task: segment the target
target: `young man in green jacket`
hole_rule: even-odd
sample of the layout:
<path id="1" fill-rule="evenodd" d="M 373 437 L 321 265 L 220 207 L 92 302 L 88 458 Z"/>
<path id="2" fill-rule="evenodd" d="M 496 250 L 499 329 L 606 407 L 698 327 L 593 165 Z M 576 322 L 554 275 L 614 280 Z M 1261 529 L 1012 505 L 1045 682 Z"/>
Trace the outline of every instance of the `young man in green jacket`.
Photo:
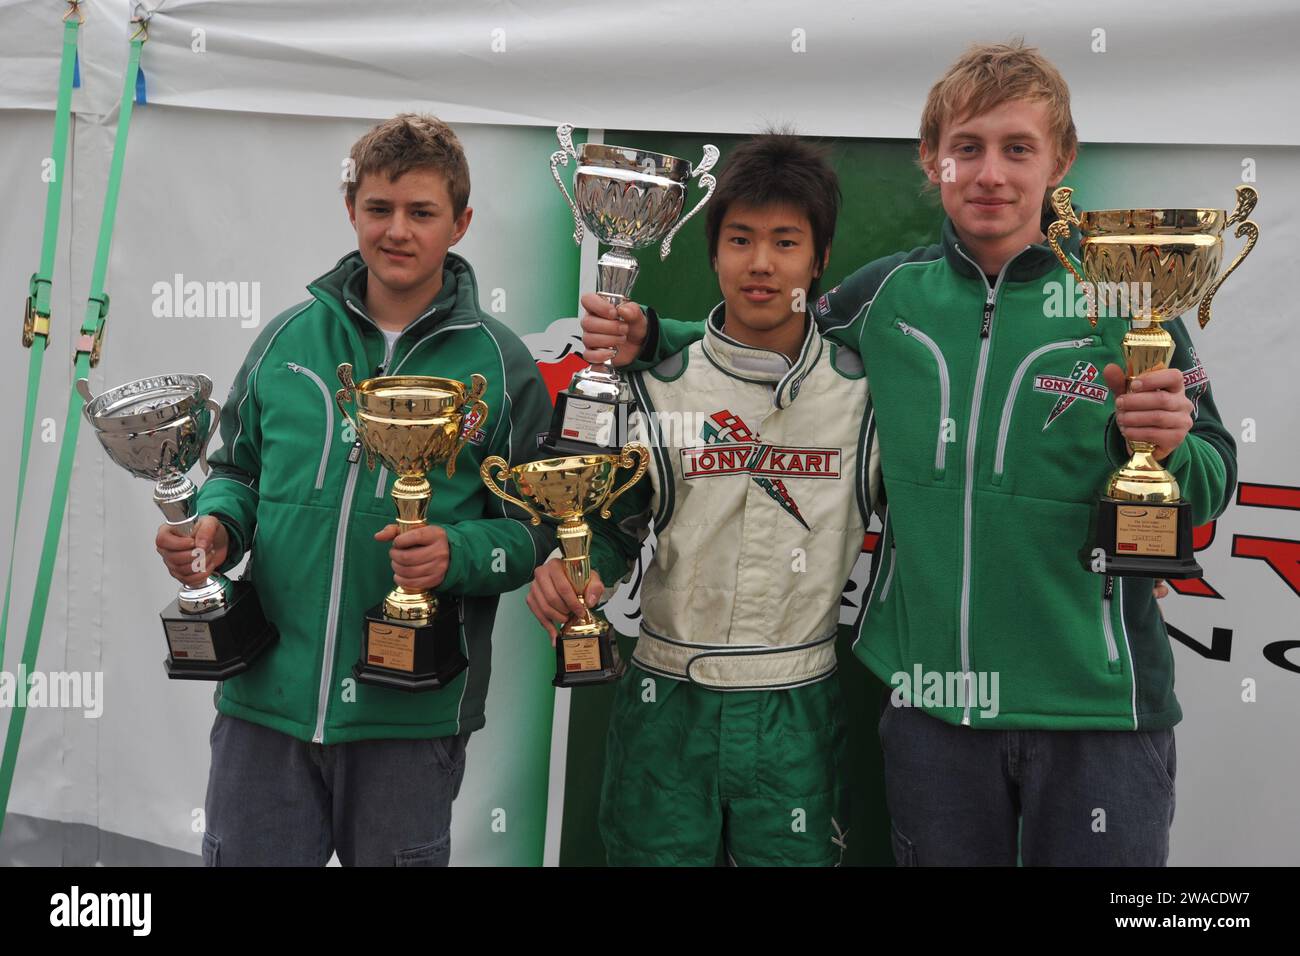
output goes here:
<path id="1" fill-rule="evenodd" d="M 279 628 L 279 640 L 242 674 L 218 686 L 203 852 L 208 865 L 324 865 L 335 850 L 344 865 L 446 865 L 451 805 L 464 773 L 466 740 L 483 723 L 497 596 L 523 584 L 553 547 L 548 532 L 485 490 L 477 474 L 482 459 L 495 453 L 515 462 L 533 459 L 551 404 L 533 359 L 514 333 L 480 309 L 474 270 L 450 250 L 470 224 L 468 165 L 453 130 L 432 117 L 405 113 L 376 127 L 353 146 L 345 203 L 359 246 L 308 287 L 312 298 L 278 316 L 258 337 L 236 378 L 222 415 L 222 443 L 198 500 L 200 519 L 192 539 L 160 527 L 156 544 L 173 576 L 190 583 L 202 579 L 190 555 L 200 548 L 208 566 L 227 571 L 251 551 L 250 574 L 268 618 Z M 425 527 L 398 534 L 388 469 L 367 472 L 361 444 L 335 407 L 336 368 L 350 362 L 357 381 L 382 374 L 432 375 L 468 383 L 476 372 L 487 379 L 487 418 L 473 425 L 450 480 L 442 467 L 428 474 L 433 490 Z M 456 622 L 468 666 L 443 689 L 413 693 L 358 682 L 351 671 L 361 652 L 363 617 L 395 584 L 437 592 L 441 614 Z"/>
<path id="2" fill-rule="evenodd" d="M 871 385 L 870 427 L 877 432 L 887 501 L 881 543 L 854 651 L 893 691 L 880 725 L 896 858 L 900 864 L 1037 864 L 1164 865 L 1174 806 L 1174 725 L 1182 716 L 1174 694 L 1172 650 L 1149 581 L 1093 573 L 1091 545 L 1096 500 L 1109 472 L 1127 457 L 1124 438 L 1153 442 L 1200 524 L 1221 513 L 1235 484 L 1235 444 L 1221 421 L 1182 322 L 1167 323 L 1177 345 L 1172 366 L 1128 384 L 1115 362 L 1127 323 L 1110 318 L 1092 328 L 1081 309 L 1057 315 L 1046 304 L 1071 285 L 1045 240 L 1048 194 L 1064 178 L 1078 150 L 1067 87 L 1055 68 L 1032 49 L 999 45 L 970 49 L 932 89 L 922 118 L 920 160 L 947 213 L 941 243 L 870 263 L 818 301 L 813 311 L 828 337 L 860 351 Z M 669 354 L 700 332 L 687 324 L 661 320 L 647 337 L 639 308 L 624 306 L 620 314 L 631 323 L 622 362 L 644 344 L 651 354 Z M 589 359 L 620 343 L 620 330 L 597 302 L 584 300 Z"/>

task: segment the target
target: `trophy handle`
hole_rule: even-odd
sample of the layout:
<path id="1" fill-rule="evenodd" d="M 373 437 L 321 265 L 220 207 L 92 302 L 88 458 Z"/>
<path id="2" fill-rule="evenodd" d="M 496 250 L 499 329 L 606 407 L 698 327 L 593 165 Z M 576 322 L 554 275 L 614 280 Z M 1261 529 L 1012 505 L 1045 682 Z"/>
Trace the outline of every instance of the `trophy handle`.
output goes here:
<path id="1" fill-rule="evenodd" d="M 1203 329 L 1211 318 L 1210 304 L 1218 289 L 1253 249 L 1258 239 L 1259 230 L 1257 224 L 1246 218 L 1255 207 L 1258 197 L 1257 191 L 1253 187 L 1246 185 L 1236 186 L 1237 202 L 1236 208 L 1226 221 L 1225 227 L 1237 224 L 1234 234 L 1236 238 L 1247 237 L 1247 243 L 1235 258 L 1227 270 L 1218 277 L 1204 295 L 1198 309 L 1198 322 Z"/>
<path id="2" fill-rule="evenodd" d="M 694 167 L 692 171 L 692 177 L 700 177 L 711 170 L 718 160 L 720 155 L 718 148 L 710 144 L 706 144 L 703 148 L 704 154 L 699 164 Z"/>
<path id="3" fill-rule="evenodd" d="M 668 233 L 661 244 L 660 255 L 661 261 L 665 260 L 670 253 L 672 240 L 680 229 L 709 201 L 716 187 L 716 178 L 706 171 L 717 160 L 718 154 L 717 148 L 710 145 L 705 147 L 706 155 L 698 171 L 700 184 L 707 190 L 705 194 L 688 214 L 677 222 Z"/>
<path id="4" fill-rule="evenodd" d="M 83 401 L 83 405 L 89 405 L 93 399 L 92 393 L 90 391 L 87 379 L 77 379 L 74 384 L 76 389 Z"/>
<path id="5" fill-rule="evenodd" d="M 606 500 L 600 510 L 600 517 L 605 518 L 610 518 L 612 503 L 635 484 L 644 474 L 648 466 L 650 458 L 649 448 L 640 443 L 633 442 L 624 446 L 621 452 L 617 463 L 619 467 L 630 468 L 635 465 L 636 469 L 632 477 L 616 489 Z M 633 454 L 637 457 L 638 461 L 634 463 L 632 459 Z"/>
<path id="6" fill-rule="evenodd" d="M 210 470 L 207 457 L 207 451 L 212 438 L 218 432 L 221 416 L 221 405 L 213 399 L 207 399 L 206 406 L 212 414 L 212 423 L 208 433 L 203 440 L 200 453 L 199 465 L 203 474 L 208 475 Z"/>
<path id="7" fill-rule="evenodd" d="M 476 426 L 480 422 L 485 421 L 488 414 L 488 405 L 484 400 L 476 399 L 472 405 L 468 417 L 471 424 L 471 428 L 466 428 L 463 419 L 461 430 L 447 463 L 446 474 L 449 479 L 454 475 L 456 459 L 472 433 L 472 426 Z"/>
<path id="8" fill-rule="evenodd" d="M 336 372 L 343 387 L 336 392 L 335 397 L 336 404 L 341 413 L 351 426 L 355 436 L 360 439 L 360 431 L 355 421 L 346 408 L 345 402 L 355 400 L 355 387 L 353 376 L 353 366 L 349 363 L 342 363 L 337 368 Z M 367 448 L 367 464 L 370 471 L 374 471 L 374 454 Z"/>
<path id="9" fill-rule="evenodd" d="M 466 418 L 474 425 L 486 420 L 488 409 L 487 403 L 481 399 L 487 384 L 485 377 L 478 373 L 473 373 L 471 377 L 471 387 L 461 407 L 469 404 L 470 410 Z M 463 418 L 461 429 L 447 463 L 446 474 L 449 479 L 454 475 L 456 459 L 471 433 Z"/>
<path id="10" fill-rule="evenodd" d="M 1080 273 L 1065 253 L 1060 244 L 1060 240 L 1068 237 L 1071 227 L 1079 228 L 1080 222 L 1070 203 L 1073 190 L 1068 187 L 1060 187 L 1052 193 L 1051 206 L 1058 217 L 1048 228 L 1046 236 L 1049 245 L 1063 266 L 1073 277 L 1078 285 L 1084 290 L 1088 305 L 1088 318 L 1093 328 L 1097 326 L 1097 309 L 1092 286 Z"/>
<path id="11" fill-rule="evenodd" d="M 531 515 L 531 524 L 536 525 L 541 524 L 541 518 L 535 509 L 528 503 L 510 495 L 503 490 L 492 477 L 491 473 L 492 469 L 497 469 L 499 481 L 504 482 L 511 471 L 508 464 L 501 456 L 490 456 L 481 463 L 480 474 L 482 480 L 489 491 L 501 498 L 517 505 Z"/>
<path id="12" fill-rule="evenodd" d="M 583 222 L 575 202 L 561 178 L 558 170 L 560 166 L 567 166 L 571 155 L 576 161 L 577 155 L 571 140 L 573 125 L 565 123 L 556 128 L 557 136 L 562 148 L 553 153 L 550 158 L 551 173 L 573 214 L 575 228 L 573 236 L 576 245 L 582 245 L 584 230 Z"/>

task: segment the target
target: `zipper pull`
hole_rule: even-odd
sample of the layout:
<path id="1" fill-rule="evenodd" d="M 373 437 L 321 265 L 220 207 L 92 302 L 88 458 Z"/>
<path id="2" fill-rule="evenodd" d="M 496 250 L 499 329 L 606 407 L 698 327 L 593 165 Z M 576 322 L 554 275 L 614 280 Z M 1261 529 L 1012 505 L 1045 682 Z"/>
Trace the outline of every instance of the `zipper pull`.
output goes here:
<path id="1" fill-rule="evenodd" d="M 354 443 L 349 451 L 347 458 L 347 463 L 354 464 L 359 461 L 362 450 L 362 442 L 358 439 Z"/>
<path id="2" fill-rule="evenodd" d="M 1103 596 L 1103 600 L 1110 601 L 1112 598 L 1114 587 L 1114 575 L 1106 575 L 1105 580 Z"/>
<path id="3" fill-rule="evenodd" d="M 990 288 L 987 295 L 983 313 L 982 324 L 980 330 L 980 338 L 987 338 L 990 334 L 996 294 L 994 289 Z"/>

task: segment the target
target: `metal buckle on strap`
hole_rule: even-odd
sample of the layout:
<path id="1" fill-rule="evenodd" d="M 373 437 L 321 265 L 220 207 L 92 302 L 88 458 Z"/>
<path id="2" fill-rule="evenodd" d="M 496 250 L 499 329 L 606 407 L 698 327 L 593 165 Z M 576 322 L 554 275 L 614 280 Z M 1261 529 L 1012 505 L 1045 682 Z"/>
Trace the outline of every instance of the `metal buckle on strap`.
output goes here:
<path id="1" fill-rule="evenodd" d="M 36 312 L 34 296 L 30 295 L 25 300 L 22 341 L 24 347 L 29 348 L 33 345 L 36 334 L 45 336 L 43 348 L 48 348 L 49 343 L 50 315 Z"/>
<path id="2" fill-rule="evenodd" d="M 73 356 L 74 366 L 79 355 L 85 353 L 90 355 L 90 367 L 95 368 L 98 364 L 101 356 L 103 339 L 109 307 L 109 297 L 106 293 L 101 296 L 92 296 L 88 299 L 99 304 L 98 324 L 94 333 L 81 332 L 77 340 L 76 349 Z"/>

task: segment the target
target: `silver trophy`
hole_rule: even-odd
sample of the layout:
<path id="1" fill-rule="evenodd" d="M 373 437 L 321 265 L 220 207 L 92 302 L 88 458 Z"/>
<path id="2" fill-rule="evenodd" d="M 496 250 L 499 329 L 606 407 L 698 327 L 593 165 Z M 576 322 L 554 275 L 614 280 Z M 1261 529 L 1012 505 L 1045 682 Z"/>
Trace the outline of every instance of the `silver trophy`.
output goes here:
<path id="1" fill-rule="evenodd" d="M 205 375 L 171 374 L 143 379 L 113 388 L 92 399 L 86 379 L 75 383 L 85 403 L 84 414 L 110 458 L 133 475 L 155 481 L 154 498 L 167 523 L 186 536 L 194 535 L 197 488 L 186 475 L 196 462 L 207 475 L 207 445 L 220 424 L 220 405 L 210 398 L 213 383 Z M 184 587 L 161 615 L 170 652 L 164 668 L 172 679 L 222 680 L 246 670 L 256 656 L 278 637 L 275 627 L 267 621 L 251 582 L 232 582 L 221 574 L 211 574 L 199 588 Z"/>
<path id="2" fill-rule="evenodd" d="M 574 149 L 571 124 L 563 124 L 556 129 L 561 148 L 551 155 L 551 173 L 574 214 L 574 241 L 580 245 L 586 230 L 611 247 L 598 260 L 597 293 L 616 306 L 629 298 L 640 267 L 631 252 L 660 242 L 660 259 L 668 257 L 675 234 L 709 201 L 717 182 L 709 172 L 719 157 L 718 148 L 706 144 L 701 162 L 695 166 L 675 156 L 628 147 L 589 143 Z M 567 454 L 617 453 L 627 442 L 627 414 L 632 404 L 631 392 L 609 361 L 592 365 L 575 375 L 568 389 L 558 395 L 547 444 Z M 681 217 L 689 181 L 697 176 L 706 193 L 689 213 Z M 568 165 L 570 158 L 577 160 L 571 196 L 558 170 Z"/>

